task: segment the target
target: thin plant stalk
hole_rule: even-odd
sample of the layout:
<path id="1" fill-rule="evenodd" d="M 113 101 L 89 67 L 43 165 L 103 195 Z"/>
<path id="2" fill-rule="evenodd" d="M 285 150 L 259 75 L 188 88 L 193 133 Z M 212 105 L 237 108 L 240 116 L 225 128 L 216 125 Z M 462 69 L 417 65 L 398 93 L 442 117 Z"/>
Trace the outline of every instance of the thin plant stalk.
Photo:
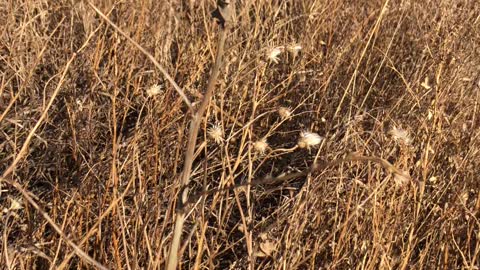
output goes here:
<path id="1" fill-rule="evenodd" d="M 222 60 L 224 52 L 224 47 L 226 38 L 229 28 L 229 18 L 225 18 L 228 19 L 222 23 L 219 31 L 216 58 L 209 78 L 206 92 L 197 110 L 193 113 L 189 128 L 187 149 L 185 154 L 184 165 L 180 181 L 181 188 L 179 202 L 182 205 L 188 201 L 188 189 L 187 187 L 190 181 L 191 172 L 195 149 L 199 130 L 203 117 L 213 95 L 218 76 L 222 65 Z M 167 270 L 173 270 L 177 268 L 179 254 L 178 254 L 182 232 L 185 220 L 185 212 L 180 207 L 175 216 L 175 222 L 172 241 L 167 262 Z M 231 8 L 234 3 L 227 3 L 227 8 Z"/>

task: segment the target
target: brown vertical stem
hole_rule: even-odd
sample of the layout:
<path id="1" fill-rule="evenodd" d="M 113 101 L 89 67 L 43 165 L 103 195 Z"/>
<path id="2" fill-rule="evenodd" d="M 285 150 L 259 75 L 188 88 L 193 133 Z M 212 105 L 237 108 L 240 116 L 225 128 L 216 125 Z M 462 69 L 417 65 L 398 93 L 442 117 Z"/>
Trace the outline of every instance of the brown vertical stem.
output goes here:
<path id="1" fill-rule="evenodd" d="M 216 57 L 209 79 L 206 92 L 200 105 L 197 110 L 193 113 L 189 129 L 187 150 L 186 150 L 183 169 L 180 182 L 181 186 L 179 202 L 181 206 L 185 204 L 188 200 L 188 190 L 187 186 L 190 181 L 191 171 L 199 128 L 208 105 L 213 95 L 215 87 L 222 63 L 225 42 L 229 27 L 227 22 L 220 27 Z M 172 270 L 176 269 L 178 262 L 178 253 L 183 227 L 185 220 L 185 213 L 182 209 L 183 207 L 180 207 L 176 214 L 173 237 L 167 263 L 167 270 Z"/>

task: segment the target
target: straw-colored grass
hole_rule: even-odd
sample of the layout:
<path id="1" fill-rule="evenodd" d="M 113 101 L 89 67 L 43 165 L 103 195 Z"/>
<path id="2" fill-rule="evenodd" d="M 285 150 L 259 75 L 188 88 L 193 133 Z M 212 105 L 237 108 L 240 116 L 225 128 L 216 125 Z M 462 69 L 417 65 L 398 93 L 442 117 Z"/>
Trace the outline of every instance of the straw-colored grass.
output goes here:
<path id="1" fill-rule="evenodd" d="M 217 79 L 211 77 L 220 48 L 222 29 L 211 17 L 216 1 L 173 0 L 155 1 L 60 1 L 5 0 L 0 5 L 0 269 L 166 269 L 170 252 L 178 257 L 177 269 L 480 269 L 480 2 L 472 0 L 418 1 L 237 0 L 234 19 L 226 29 L 223 58 Z M 200 124 L 197 137 L 192 130 L 192 119 Z M 185 176 L 188 161 L 192 165 Z"/>

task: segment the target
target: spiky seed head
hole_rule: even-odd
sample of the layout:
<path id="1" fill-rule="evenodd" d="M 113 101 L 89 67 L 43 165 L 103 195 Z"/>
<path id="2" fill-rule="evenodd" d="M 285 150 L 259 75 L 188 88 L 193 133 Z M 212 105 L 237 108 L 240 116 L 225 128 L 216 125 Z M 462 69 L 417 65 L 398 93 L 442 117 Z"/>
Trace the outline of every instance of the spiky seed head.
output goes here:
<path id="1" fill-rule="evenodd" d="M 281 46 L 277 47 L 275 47 L 268 50 L 267 53 L 267 57 L 270 61 L 276 63 L 274 64 L 278 64 L 279 60 L 279 56 L 282 52 L 284 48 Z"/>
<path id="2" fill-rule="evenodd" d="M 291 109 L 287 107 L 280 107 L 278 110 L 278 112 L 280 116 L 283 120 L 290 118 L 292 114 Z"/>
<path id="3" fill-rule="evenodd" d="M 298 147 L 303 148 L 308 148 L 316 146 L 320 144 L 324 138 L 318 134 L 313 132 L 306 131 L 302 131 L 300 135 L 300 137 L 298 141 Z"/>
<path id="4" fill-rule="evenodd" d="M 11 197 L 9 198 L 10 200 L 10 206 L 8 210 L 19 210 L 23 208 L 22 203 L 22 199 L 15 199 Z"/>
<path id="5" fill-rule="evenodd" d="M 255 150 L 256 151 L 260 154 L 264 154 L 267 150 L 269 147 L 268 143 L 267 142 L 266 138 L 262 138 L 254 143 L 253 146 Z"/>
<path id="6" fill-rule="evenodd" d="M 150 97 L 152 97 L 161 93 L 162 93 L 162 87 L 160 85 L 156 84 L 153 85 L 147 89 L 147 95 Z"/>
<path id="7" fill-rule="evenodd" d="M 217 144 L 221 144 L 223 142 L 224 136 L 223 130 L 220 124 L 219 123 L 215 123 L 213 126 L 208 129 L 208 134 L 212 140 L 213 139 Z"/>

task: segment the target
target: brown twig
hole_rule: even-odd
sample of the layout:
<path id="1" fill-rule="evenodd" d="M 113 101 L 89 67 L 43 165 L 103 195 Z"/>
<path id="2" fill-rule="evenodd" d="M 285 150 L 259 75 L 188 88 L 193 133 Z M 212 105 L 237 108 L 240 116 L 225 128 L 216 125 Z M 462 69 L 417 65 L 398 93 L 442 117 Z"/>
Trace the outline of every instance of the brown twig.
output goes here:
<path id="1" fill-rule="evenodd" d="M 198 109 L 193 113 L 189 129 L 187 149 L 185 154 L 184 165 L 180 181 L 181 188 L 179 192 L 180 196 L 176 203 L 180 206 L 176 214 L 173 236 L 167 263 L 167 270 L 172 270 L 176 269 L 178 262 L 178 253 L 185 217 L 185 213 L 183 210 L 183 206 L 188 200 L 188 185 L 190 181 L 190 177 L 198 133 L 202 119 L 213 94 L 222 63 L 225 42 L 228 31 L 230 28 L 230 16 L 234 5 L 233 1 L 226 3 L 219 1 L 217 10 L 223 11 L 220 15 L 226 16 L 222 20 L 218 39 L 218 43 L 216 57 L 208 82 L 207 89 L 205 94 Z"/>
<path id="2" fill-rule="evenodd" d="M 241 183 L 231 186 L 223 188 L 216 188 L 205 191 L 202 192 L 190 197 L 183 207 L 185 207 L 191 204 L 196 202 L 200 198 L 214 194 L 219 192 L 230 191 L 240 187 L 249 186 L 255 186 L 265 184 L 269 184 L 282 183 L 295 178 L 304 177 L 311 173 L 323 171 L 324 169 L 338 165 L 346 162 L 355 161 L 368 161 L 376 163 L 380 165 L 391 173 L 398 174 L 410 179 L 410 178 L 407 174 L 396 167 L 386 160 L 378 157 L 372 156 L 364 156 L 359 154 L 353 153 L 349 153 L 347 157 L 334 160 L 328 163 L 322 163 L 324 164 L 316 163 L 310 167 L 300 172 L 293 173 L 277 177 L 271 177 L 271 176 L 245 183 Z"/>

